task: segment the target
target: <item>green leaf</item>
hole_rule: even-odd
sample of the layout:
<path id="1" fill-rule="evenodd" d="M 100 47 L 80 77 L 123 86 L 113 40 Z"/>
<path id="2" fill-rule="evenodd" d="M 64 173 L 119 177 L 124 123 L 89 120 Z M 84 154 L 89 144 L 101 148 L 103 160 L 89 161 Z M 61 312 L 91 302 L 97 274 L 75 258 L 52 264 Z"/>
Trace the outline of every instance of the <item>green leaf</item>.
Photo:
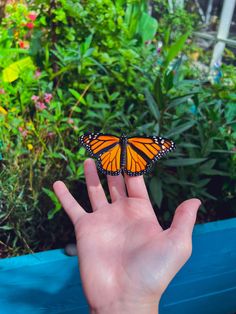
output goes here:
<path id="1" fill-rule="evenodd" d="M 201 195 L 205 196 L 207 199 L 217 200 L 217 198 L 203 190 L 201 190 Z"/>
<path id="2" fill-rule="evenodd" d="M 0 226 L 0 229 L 7 231 L 14 229 L 13 226 L 6 225 L 4 226 Z"/>
<path id="3" fill-rule="evenodd" d="M 70 93 L 81 103 L 85 105 L 86 105 L 86 102 L 82 95 L 80 93 L 73 89 L 69 89 Z"/>
<path id="4" fill-rule="evenodd" d="M 159 119 L 160 117 L 160 114 L 157 104 L 151 94 L 149 90 L 147 88 L 144 92 L 146 97 L 147 103 L 149 107 L 150 111 L 158 122 Z"/>
<path id="5" fill-rule="evenodd" d="M 206 178 L 208 179 L 203 179 L 198 181 L 197 183 L 197 187 L 204 188 L 206 185 L 207 187 L 207 185 L 211 180 L 211 178 Z"/>
<path id="6" fill-rule="evenodd" d="M 171 27 L 169 27 L 165 30 L 164 35 L 164 45 L 167 46 L 169 45 L 170 36 L 171 32 Z"/>
<path id="7" fill-rule="evenodd" d="M 3 70 L 3 81 L 6 82 L 12 82 L 19 78 L 20 74 L 26 70 L 27 69 L 32 68 L 33 70 L 34 66 L 32 60 L 30 57 L 26 57 L 9 65 L 8 67 Z"/>
<path id="8" fill-rule="evenodd" d="M 178 144 L 179 147 L 190 148 L 199 148 L 199 146 L 195 144 L 189 143 L 182 143 Z"/>
<path id="9" fill-rule="evenodd" d="M 143 42 L 145 42 L 153 39 L 157 31 L 158 25 L 157 20 L 149 15 L 148 13 L 144 12 L 143 12 L 139 21 L 138 26 L 138 32 L 142 38 Z"/>
<path id="10" fill-rule="evenodd" d="M 118 99 L 116 98 L 120 96 L 120 93 L 118 92 L 114 92 L 113 94 L 109 96 L 109 100 L 112 101 L 114 101 L 116 99 Z"/>
<path id="11" fill-rule="evenodd" d="M 214 150 L 211 150 L 211 152 L 218 153 L 235 154 L 236 154 L 235 151 L 226 150 L 220 149 L 212 149 Z"/>
<path id="12" fill-rule="evenodd" d="M 177 97 L 170 100 L 169 104 L 167 105 L 167 109 L 169 109 L 180 105 L 187 102 L 193 95 L 192 93 L 187 95 Z"/>
<path id="13" fill-rule="evenodd" d="M 164 76 L 164 81 L 163 83 L 165 88 L 167 92 L 173 87 L 173 83 L 174 75 L 173 71 L 168 71 L 170 72 L 166 72 Z"/>
<path id="14" fill-rule="evenodd" d="M 94 58 L 90 57 L 88 59 L 90 60 L 101 69 L 104 73 L 108 75 L 108 72 L 104 66 L 96 60 Z"/>
<path id="15" fill-rule="evenodd" d="M 55 207 L 48 212 L 48 219 L 52 219 L 57 212 L 60 211 L 61 207 L 62 207 L 59 201 L 54 193 L 50 190 L 46 188 L 43 188 L 43 190 L 45 193 L 51 200 L 55 206 Z"/>
<path id="16" fill-rule="evenodd" d="M 162 201 L 163 198 L 162 183 L 157 177 L 153 177 L 150 182 L 150 185 L 149 185 L 152 197 L 156 205 L 160 208 Z"/>
<path id="17" fill-rule="evenodd" d="M 213 159 L 209 160 L 200 166 L 199 169 L 200 172 L 203 172 L 210 169 L 215 165 L 216 161 L 216 159 Z"/>
<path id="18" fill-rule="evenodd" d="M 179 53 L 182 49 L 189 35 L 189 33 L 187 33 L 181 36 L 169 47 L 168 52 L 166 57 L 165 66 L 167 67 L 172 60 L 176 57 L 177 57 Z"/>
<path id="19" fill-rule="evenodd" d="M 205 170 L 204 174 L 206 175 L 210 175 L 215 176 L 213 175 L 221 176 L 230 177 L 231 174 L 227 172 L 222 171 L 215 169 L 208 169 L 206 170 Z"/>
<path id="20" fill-rule="evenodd" d="M 162 92 L 161 80 L 159 76 L 158 75 L 154 83 L 154 96 L 158 106 L 160 109 L 164 107 L 164 96 Z"/>
<path id="21" fill-rule="evenodd" d="M 194 121 L 191 121 L 187 122 L 179 126 L 174 128 L 164 135 L 167 137 L 170 137 L 174 135 L 176 135 L 182 133 L 187 130 L 191 128 L 196 122 Z"/>
<path id="22" fill-rule="evenodd" d="M 90 34 L 85 40 L 85 42 L 83 44 L 85 51 L 88 50 L 91 44 L 93 38 L 93 34 Z"/>
<path id="23" fill-rule="evenodd" d="M 164 161 L 163 162 L 164 165 L 167 166 L 177 167 L 178 166 L 188 166 L 198 164 L 206 160 L 206 158 L 180 158 L 176 159 L 172 159 Z"/>

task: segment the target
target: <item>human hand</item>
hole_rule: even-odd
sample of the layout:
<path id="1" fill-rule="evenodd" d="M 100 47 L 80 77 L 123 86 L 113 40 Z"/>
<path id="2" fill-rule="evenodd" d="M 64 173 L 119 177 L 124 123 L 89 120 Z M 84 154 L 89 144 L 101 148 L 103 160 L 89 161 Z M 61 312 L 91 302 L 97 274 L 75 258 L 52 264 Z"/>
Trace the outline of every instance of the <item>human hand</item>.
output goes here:
<path id="1" fill-rule="evenodd" d="M 191 255 L 192 245 L 192 232 L 200 202 L 198 199 L 190 199 L 178 206 L 170 229 L 163 230 L 158 222 L 150 202 L 144 181 L 142 176 L 134 177 L 124 176 L 107 176 L 108 184 L 112 203 L 108 202 L 98 176 L 95 164 L 91 158 L 85 161 L 85 175 L 89 197 L 94 213 L 86 213 L 69 192 L 64 183 L 59 181 L 55 182 L 53 187 L 58 198 L 74 225 L 75 229 L 81 277 L 84 290 L 92 313 L 123 313 L 137 313 L 157 313 L 159 300 L 171 280 Z"/>

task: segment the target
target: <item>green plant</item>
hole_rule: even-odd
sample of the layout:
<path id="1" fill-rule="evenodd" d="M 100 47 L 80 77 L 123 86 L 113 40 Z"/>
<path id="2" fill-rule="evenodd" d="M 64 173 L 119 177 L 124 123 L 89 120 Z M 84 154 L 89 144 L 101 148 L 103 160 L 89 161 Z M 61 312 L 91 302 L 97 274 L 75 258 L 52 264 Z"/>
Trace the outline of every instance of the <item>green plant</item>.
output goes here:
<path id="1" fill-rule="evenodd" d="M 3 145 L 1 150 L 2 156 L 1 182 L 6 192 L 1 197 L 6 215 L 2 221 L 3 241 L 7 247 L 14 247 L 10 254 L 18 254 L 18 252 L 29 252 L 21 240 L 14 240 L 23 228 L 28 249 L 37 250 L 48 245 L 56 246 L 58 241 L 51 230 L 48 234 L 45 227 L 50 223 L 50 230 L 56 228 L 58 220 L 64 217 L 62 212 L 55 215 L 59 208 L 58 204 L 50 191 L 52 182 L 60 177 L 67 180 L 69 185 L 76 180 L 82 180 L 83 176 L 82 162 L 86 155 L 78 146 L 78 134 L 88 129 L 116 132 L 125 128 L 132 129 L 132 115 L 126 122 L 124 117 L 130 109 L 143 104 L 145 100 L 142 85 L 146 83 L 146 79 L 138 80 L 136 67 L 142 63 L 149 47 L 144 44 L 147 32 L 143 36 L 140 22 L 132 38 L 128 31 L 129 27 L 125 20 L 126 5 L 120 3 L 115 5 L 108 1 L 97 2 L 96 5 L 100 6 L 100 16 L 94 10 L 94 2 L 80 4 L 80 10 L 76 13 L 74 6 L 78 2 L 48 2 L 36 1 L 29 7 L 25 4 L 7 5 L 8 15 L 0 27 L 1 35 L 0 50 L 6 55 L 1 65 L 0 94 L 0 139 Z M 14 188 L 11 192 L 13 201 L 20 193 L 19 209 L 9 210 L 10 201 L 6 206 L 9 182 L 4 178 L 8 177 L 14 181 Z M 41 235 L 46 241 L 40 244 L 36 232 L 28 231 L 36 225 L 40 225 Z M 33 28 L 30 23 L 30 29 L 25 25 L 31 11 L 34 12 Z M 29 230 L 25 225 L 20 205 L 26 209 Z M 152 19 L 144 14 L 144 7 L 140 11 L 145 17 L 142 23 Z M 103 9 L 109 7 L 108 13 L 104 13 Z M 54 218 L 49 223 L 46 218 Z M 17 174 L 13 179 L 11 173 Z M 80 27 L 81 32 L 75 32 Z M 69 237 L 64 235 L 65 241 Z M 100 27 L 102 21 L 104 28 Z M 118 23 L 113 23 L 114 18 Z M 133 103 L 129 108 L 129 102 Z"/>
<path id="2" fill-rule="evenodd" d="M 176 142 L 177 150 L 172 154 L 175 158 L 160 162 L 159 169 L 148 182 L 154 203 L 160 208 L 166 208 L 170 210 L 164 213 L 164 220 L 169 220 L 170 214 L 180 201 L 188 197 L 199 197 L 205 202 L 201 210 L 206 213 L 212 209 L 216 211 L 220 209 L 218 205 L 224 203 L 224 207 L 232 208 L 231 204 L 235 204 L 235 199 L 231 191 L 226 197 L 219 197 L 219 192 L 235 180 L 235 134 L 236 118 L 235 106 L 230 102 L 236 96 L 229 88 L 226 92 L 223 83 L 219 85 L 210 85 L 198 80 L 183 80 L 184 73 L 181 73 L 183 68 L 177 59 L 176 62 L 160 67 L 160 72 L 153 84 L 152 92 L 146 90 L 146 96 L 150 112 L 157 123 L 150 125 L 150 132 L 154 131 L 171 138 Z M 176 49 L 177 44 L 173 44 L 171 49 Z M 170 55 L 176 53 L 169 50 Z"/>
<path id="3" fill-rule="evenodd" d="M 154 0 L 153 14 L 157 19 L 159 23 L 159 27 L 157 37 L 158 35 L 158 40 L 165 40 L 166 33 L 170 33 L 170 39 L 171 41 L 183 34 L 190 32 L 191 33 L 196 28 L 198 24 L 199 18 L 196 13 L 192 13 L 191 11 L 187 9 L 188 3 L 185 4 L 183 8 L 179 6 L 173 1 L 174 6 L 172 7 L 169 1 L 158 0 Z M 193 4 L 189 1 L 191 6 Z"/>
<path id="4" fill-rule="evenodd" d="M 46 1 L 36 0 L 29 3 L 9 4 L 6 8 L 8 14 L 0 26 L 0 119 L 1 163 L 0 167 L 1 238 L 4 255 L 14 255 L 42 249 L 62 246 L 71 239 L 72 228 L 51 191 L 52 183 L 59 178 L 65 180 L 79 202 L 89 209 L 83 175 L 83 161 L 86 157 L 84 149 L 79 149 L 78 136 L 87 131 L 107 132 L 119 135 L 124 132 L 128 135 L 140 134 L 168 136 L 176 142 L 177 149 L 168 160 L 161 160 L 147 179 L 150 194 L 161 221 L 167 224 L 177 203 L 189 197 L 195 196 L 207 201 L 200 214 L 208 220 L 208 213 L 218 209 L 219 202 L 232 210 L 235 206 L 233 182 L 235 178 L 235 95 L 235 81 L 234 68 L 223 68 L 224 75 L 220 84 L 214 84 L 201 80 L 192 72 L 191 61 L 182 56 L 188 50 L 186 42 L 195 21 L 184 11 L 177 14 L 177 20 L 172 20 L 173 14 L 167 11 L 165 17 L 157 19 L 148 15 L 148 9 L 145 1 L 114 1 L 108 0 L 82 1 L 70 0 Z M 216 181 L 219 186 L 216 192 L 213 187 Z M 40 232 L 35 231 L 40 225 Z"/>

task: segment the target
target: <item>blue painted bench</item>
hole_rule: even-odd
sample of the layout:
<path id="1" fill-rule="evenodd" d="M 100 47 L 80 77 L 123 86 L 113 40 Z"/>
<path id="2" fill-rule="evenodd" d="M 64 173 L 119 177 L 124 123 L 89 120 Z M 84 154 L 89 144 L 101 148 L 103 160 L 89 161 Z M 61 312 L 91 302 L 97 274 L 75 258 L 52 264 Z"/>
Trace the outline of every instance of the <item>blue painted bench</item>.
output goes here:
<path id="1" fill-rule="evenodd" d="M 160 309 L 160 314 L 231 314 L 236 313 L 236 218 L 227 220 L 199 225 L 194 228 L 193 245 L 193 253 L 190 259 L 172 281 L 161 300 Z M 77 257 L 67 257 L 62 250 L 54 250 L 45 252 L 0 260 L 0 314 L 17 313 L 32 314 L 53 313 L 82 314 L 89 313 L 88 306 L 83 293 L 77 263 Z"/>

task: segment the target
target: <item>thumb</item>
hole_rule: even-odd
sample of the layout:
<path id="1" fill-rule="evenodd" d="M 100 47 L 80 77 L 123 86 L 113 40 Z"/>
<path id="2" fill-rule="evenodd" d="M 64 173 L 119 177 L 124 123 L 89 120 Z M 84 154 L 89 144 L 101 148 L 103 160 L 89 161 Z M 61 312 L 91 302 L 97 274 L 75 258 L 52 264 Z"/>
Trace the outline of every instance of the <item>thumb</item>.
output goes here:
<path id="1" fill-rule="evenodd" d="M 192 235 L 193 228 L 196 220 L 197 212 L 202 202 L 198 199 L 189 199 L 180 204 L 177 208 L 170 228 L 172 232 L 180 234 L 184 236 L 184 237 L 188 236 L 191 237 Z"/>

